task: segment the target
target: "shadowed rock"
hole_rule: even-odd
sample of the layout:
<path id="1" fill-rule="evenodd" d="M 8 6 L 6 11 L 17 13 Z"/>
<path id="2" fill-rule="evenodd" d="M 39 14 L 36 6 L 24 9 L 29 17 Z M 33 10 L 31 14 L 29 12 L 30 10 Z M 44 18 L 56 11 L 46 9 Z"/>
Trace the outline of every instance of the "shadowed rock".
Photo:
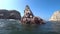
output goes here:
<path id="1" fill-rule="evenodd" d="M 21 16 L 19 12 L 15 10 L 6 10 L 2 9 L 4 10 L 0 10 L 0 19 L 19 19 L 20 21 L 21 17 Z"/>
<path id="2" fill-rule="evenodd" d="M 28 5 L 26 5 L 26 7 L 24 11 L 24 15 L 21 19 L 21 23 L 24 24 L 43 24 L 44 23 L 43 19 L 37 17 L 33 15 L 33 14 Z"/>

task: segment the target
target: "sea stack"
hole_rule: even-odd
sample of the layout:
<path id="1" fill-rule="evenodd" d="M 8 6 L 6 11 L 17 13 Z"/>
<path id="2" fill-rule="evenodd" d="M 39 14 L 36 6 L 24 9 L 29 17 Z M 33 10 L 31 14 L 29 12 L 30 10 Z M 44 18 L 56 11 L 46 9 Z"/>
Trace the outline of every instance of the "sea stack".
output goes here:
<path id="1" fill-rule="evenodd" d="M 24 15 L 21 19 L 21 23 L 24 24 L 43 24 L 44 23 L 43 19 L 37 17 L 33 15 L 33 14 L 31 10 L 27 4 L 24 11 Z"/>
<path id="2" fill-rule="evenodd" d="M 60 11 L 56 11 L 56 13 L 55 11 L 49 20 L 50 21 L 60 21 Z"/>

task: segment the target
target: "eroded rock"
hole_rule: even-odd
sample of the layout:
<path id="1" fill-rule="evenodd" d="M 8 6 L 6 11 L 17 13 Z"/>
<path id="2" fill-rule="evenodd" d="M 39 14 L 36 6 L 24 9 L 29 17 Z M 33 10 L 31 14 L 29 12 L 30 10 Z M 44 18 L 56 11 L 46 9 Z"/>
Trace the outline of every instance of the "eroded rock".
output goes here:
<path id="1" fill-rule="evenodd" d="M 26 5 L 26 7 L 24 11 L 24 15 L 21 20 L 21 23 L 24 24 L 43 24 L 44 23 L 43 19 L 37 17 L 33 15 L 33 14 L 28 5 Z"/>

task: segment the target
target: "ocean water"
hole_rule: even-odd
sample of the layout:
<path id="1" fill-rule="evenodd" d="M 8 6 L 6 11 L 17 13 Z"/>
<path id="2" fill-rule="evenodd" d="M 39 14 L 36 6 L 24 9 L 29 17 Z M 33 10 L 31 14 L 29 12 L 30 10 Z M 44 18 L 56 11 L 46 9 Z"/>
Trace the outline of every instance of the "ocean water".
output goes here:
<path id="1" fill-rule="evenodd" d="M 8 19 L 0 19 L 0 34 L 60 34 L 60 23 L 58 22 L 49 22 L 49 21 L 45 23 L 47 24 L 40 24 L 42 25 L 32 24 L 33 25 L 26 24 L 22 25 L 24 24 L 20 24 L 22 23 L 18 20 Z"/>

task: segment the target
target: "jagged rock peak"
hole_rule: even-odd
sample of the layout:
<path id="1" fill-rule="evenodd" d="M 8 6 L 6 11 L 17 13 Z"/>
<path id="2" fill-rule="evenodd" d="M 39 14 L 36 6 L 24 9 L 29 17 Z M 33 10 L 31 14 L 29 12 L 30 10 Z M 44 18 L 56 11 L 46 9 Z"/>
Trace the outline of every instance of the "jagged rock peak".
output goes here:
<path id="1" fill-rule="evenodd" d="M 21 23 L 24 24 L 43 24 L 44 23 L 43 19 L 37 17 L 33 15 L 33 14 L 29 6 L 27 4 L 24 11 L 24 15 L 21 19 Z"/>
<path id="2" fill-rule="evenodd" d="M 60 11 L 56 11 L 56 13 L 55 11 L 49 20 L 50 21 L 60 21 Z"/>
<path id="3" fill-rule="evenodd" d="M 27 4 L 24 11 L 24 17 L 31 17 L 29 16 L 33 17 L 34 16 L 29 6 Z"/>
<path id="4" fill-rule="evenodd" d="M 30 9 L 30 8 L 27 4 L 25 8 L 26 9 Z"/>

